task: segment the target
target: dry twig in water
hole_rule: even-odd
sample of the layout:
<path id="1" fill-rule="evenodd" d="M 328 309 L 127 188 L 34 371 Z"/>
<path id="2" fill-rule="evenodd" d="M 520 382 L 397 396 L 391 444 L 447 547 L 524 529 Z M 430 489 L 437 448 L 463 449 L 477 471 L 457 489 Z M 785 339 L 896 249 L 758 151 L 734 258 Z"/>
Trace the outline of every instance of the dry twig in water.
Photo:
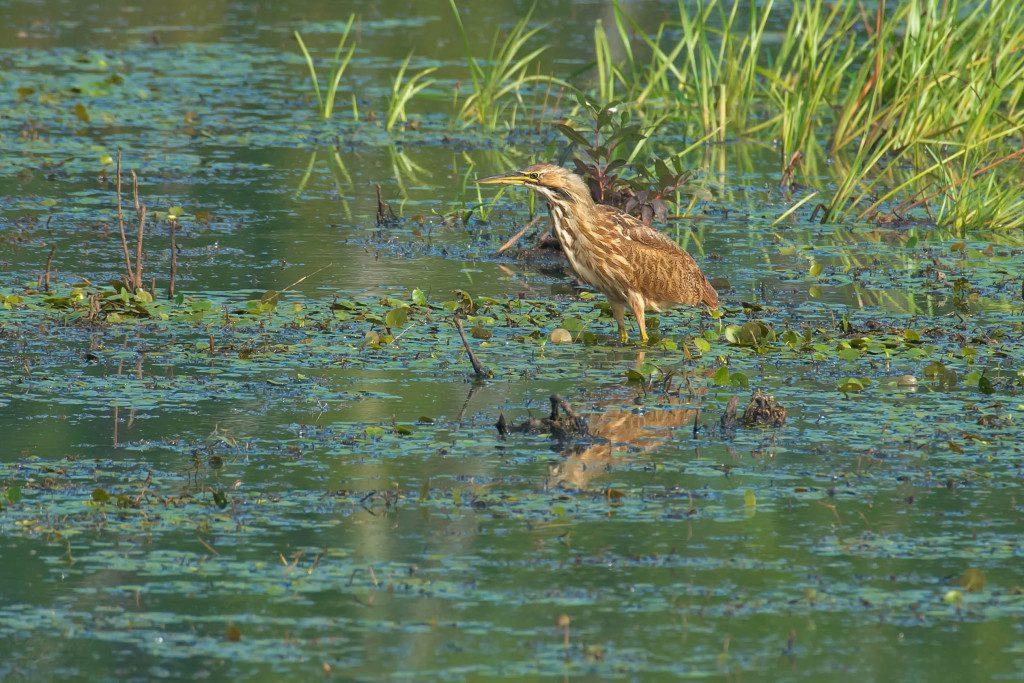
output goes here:
<path id="1" fill-rule="evenodd" d="M 500 255 L 506 251 L 514 245 L 540 220 L 540 215 L 531 220 L 518 232 L 501 246 L 495 253 L 495 255 Z"/>
<path id="2" fill-rule="evenodd" d="M 454 324 L 462 341 L 475 373 L 477 377 L 482 378 L 490 377 L 491 375 L 479 360 L 470 345 L 466 336 L 460 316 L 457 312 L 453 317 Z"/>

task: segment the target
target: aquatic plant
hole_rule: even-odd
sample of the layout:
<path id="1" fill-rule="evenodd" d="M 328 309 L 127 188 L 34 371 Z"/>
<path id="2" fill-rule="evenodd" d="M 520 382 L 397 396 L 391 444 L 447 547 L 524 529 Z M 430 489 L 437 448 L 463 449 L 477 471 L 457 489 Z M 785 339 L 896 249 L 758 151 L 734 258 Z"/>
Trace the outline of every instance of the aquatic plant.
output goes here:
<path id="1" fill-rule="evenodd" d="M 410 52 L 401 65 L 393 81 L 390 95 L 387 102 L 387 113 L 385 123 L 386 130 L 391 131 L 397 122 L 407 122 L 406 105 L 420 92 L 435 82 L 425 77 L 436 71 L 435 67 L 426 68 L 418 72 L 407 80 L 403 78 L 414 53 Z"/>
<path id="2" fill-rule="evenodd" d="M 473 87 L 472 91 L 463 101 L 458 115 L 464 122 L 474 122 L 489 130 L 496 130 L 509 105 L 523 105 L 522 91 L 530 85 L 537 83 L 563 83 L 558 79 L 538 73 L 531 74 L 527 72 L 547 47 L 543 46 L 527 52 L 526 45 L 540 31 L 540 27 L 528 28 L 535 5 L 518 21 L 503 39 L 500 30 L 495 31 L 486 57 L 480 60 L 475 56 L 455 0 L 449 1 L 464 47 L 464 51 Z M 514 111 L 505 118 L 515 119 Z M 507 102 L 508 97 L 512 99 L 512 103 Z"/>
<path id="3" fill-rule="evenodd" d="M 342 78 L 356 49 L 356 44 L 350 45 L 346 53 L 345 50 L 355 18 L 355 14 L 351 14 L 343 30 L 331 61 L 331 68 L 325 86 L 325 92 L 321 90 L 319 79 L 314 61 L 299 32 L 295 30 L 293 34 L 299 46 L 307 65 L 318 106 L 318 111 L 323 119 L 330 119 L 333 113 L 338 89 Z"/>
<path id="4" fill-rule="evenodd" d="M 873 199 L 880 194 L 901 201 L 899 193 L 878 191 L 878 187 L 909 189 L 912 185 L 887 173 L 902 159 L 941 159 L 962 149 L 993 177 L 974 176 L 969 167 L 961 180 L 941 178 L 945 166 L 936 165 L 926 182 L 939 187 L 954 181 L 959 192 L 942 200 L 960 205 L 955 211 L 939 211 L 962 225 L 1012 225 L 1015 202 L 999 201 L 979 206 L 986 193 L 966 190 L 980 181 L 990 188 L 1009 187 L 1009 165 L 989 163 L 1016 151 L 1008 145 L 1020 129 L 1024 91 L 1024 8 L 1005 0 L 979 5 L 931 0 L 879 3 L 870 19 L 853 0 L 826 4 L 821 0 L 800 0 L 794 4 L 777 53 L 765 50 L 763 36 L 774 3 L 750 9 L 746 26 L 740 22 L 740 1 L 701 0 L 692 5 L 680 3 L 678 20 L 664 22 L 651 34 L 615 3 L 613 16 L 624 54 L 618 63 L 612 58 L 609 37 L 601 22 L 594 25 L 595 81 L 592 92 L 604 101 L 625 95 L 639 116 L 663 116 L 667 106 L 671 119 L 694 123 L 721 142 L 729 130 L 736 135 L 770 134 L 780 141 L 781 184 L 788 187 L 809 161 L 828 153 L 836 162 L 837 186 L 820 211 L 821 221 L 843 220 L 857 213 L 862 219 L 886 209 Z M 649 63 L 640 63 L 631 36 L 651 55 Z M 821 148 L 823 130 L 828 149 Z"/>

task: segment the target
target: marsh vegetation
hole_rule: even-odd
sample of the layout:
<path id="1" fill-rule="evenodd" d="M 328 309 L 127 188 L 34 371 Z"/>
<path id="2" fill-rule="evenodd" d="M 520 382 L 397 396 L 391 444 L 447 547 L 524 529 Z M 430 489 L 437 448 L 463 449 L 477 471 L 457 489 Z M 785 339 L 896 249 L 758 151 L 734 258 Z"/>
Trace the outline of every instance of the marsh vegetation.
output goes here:
<path id="1" fill-rule="evenodd" d="M 317 2 L 225 7 L 143 1 L 131 12 L 79 13 L 58 3 L 12 3 L 0 45 L 0 492 L 0 678 L 219 677 L 475 677 L 876 676 L 895 668 L 922 679 L 1020 677 L 1019 625 L 1024 608 L 1019 489 L 1024 411 L 1024 131 L 1024 10 L 1011 1 L 573 3 L 511 4 L 382 2 L 377 10 Z M 714 280 L 723 302 L 712 315 L 684 308 L 648 318 L 649 346 L 620 346 L 604 298 L 575 284 L 556 251 L 545 247 L 543 208 L 522 194 L 478 190 L 475 179 L 537 162 L 559 162 L 584 174 L 594 194 L 642 217 L 685 246 Z"/>

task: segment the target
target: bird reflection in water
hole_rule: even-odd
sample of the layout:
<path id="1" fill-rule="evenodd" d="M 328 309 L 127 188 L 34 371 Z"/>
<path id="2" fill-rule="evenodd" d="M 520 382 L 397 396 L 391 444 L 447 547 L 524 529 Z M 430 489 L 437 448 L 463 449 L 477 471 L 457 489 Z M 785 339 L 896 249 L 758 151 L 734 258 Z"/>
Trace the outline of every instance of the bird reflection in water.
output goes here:
<path id="1" fill-rule="evenodd" d="M 600 443 L 570 444 L 562 451 L 562 459 L 548 469 L 547 486 L 579 490 L 589 489 L 592 479 L 606 473 L 617 463 L 625 462 L 637 455 L 653 451 L 669 440 L 677 428 L 693 424 L 698 412 L 693 397 L 666 395 L 658 399 L 659 408 L 629 410 L 623 406 L 621 401 L 609 401 L 598 403 L 595 407 L 614 406 L 604 412 L 587 416 L 590 436 L 605 440 Z M 637 368 L 642 365 L 644 354 L 637 356 Z M 685 380 L 688 373 L 681 373 Z"/>

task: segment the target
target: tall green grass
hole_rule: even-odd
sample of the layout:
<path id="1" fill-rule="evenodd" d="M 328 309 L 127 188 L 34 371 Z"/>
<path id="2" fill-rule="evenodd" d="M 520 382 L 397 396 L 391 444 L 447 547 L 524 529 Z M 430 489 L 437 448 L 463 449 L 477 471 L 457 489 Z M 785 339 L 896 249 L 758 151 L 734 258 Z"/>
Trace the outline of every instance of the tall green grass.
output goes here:
<path id="1" fill-rule="evenodd" d="M 794 0 L 790 8 L 738 0 L 678 1 L 678 18 L 645 29 L 617 4 L 613 5 L 614 34 L 598 22 L 594 29 L 594 64 L 589 92 L 601 100 L 625 97 L 640 116 L 671 115 L 671 119 L 695 125 L 719 142 L 738 136 L 778 141 L 781 182 L 804 173 L 805 163 L 825 157 L 832 159 L 837 181 L 820 214 L 823 221 L 867 220 L 901 206 L 926 211 L 938 224 L 1016 226 L 1021 223 L 1008 172 L 1020 163 L 991 163 L 1013 153 L 1021 144 L 1020 126 L 1024 121 L 1024 5 L 1012 0 L 991 0 L 981 3 L 956 0 L 880 0 L 872 13 L 855 0 Z M 787 11 L 785 33 L 769 48 L 764 35 L 771 16 Z M 626 45 L 615 60 L 611 44 L 614 35 Z M 912 199 L 931 194 L 927 203 Z M 912 171 L 896 173 L 906 164 Z"/>
<path id="2" fill-rule="evenodd" d="M 406 81 L 405 74 L 413 55 L 411 51 L 401 65 L 394 79 L 387 105 L 387 113 L 385 121 L 386 130 L 391 131 L 397 122 L 407 122 L 406 105 L 420 92 L 434 83 L 435 81 L 425 78 L 437 70 L 433 67 L 421 70 Z"/>
<path id="3" fill-rule="evenodd" d="M 452 89 L 452 121 L 489 131 L 521 124 L 539 128 L 550 110 L 559 108 L 565 88 L 578 89 L 603 106 L 615 101 L 649 129 L 666 120 L 705 147 L 749 139 L 773 146 L 778 151 L 780 184 L 786 189 L 808 184 L 816 194 L 817 215 L 823 221 L 924 220 L 959 229 L 981 226 L 1022 227 L 1020 192 L 1024 127 L 1024 4 L 1016 0 L 879 0 L 870 10 L 857 0 L 679 0 L 669 19 L 646 27 L 615 0 L 609 17 L 593 22 L 593 64 L 564 79 L 543 72 L 542 61 L 548 46 L 536 44 L 542 27 L 532 24 L 533 7 L 507 31 L 496 30 L 480 55 L 455 1 L 448 0 L 465 55 L 465 87 Z M 338 87 L 355 49 L 348 42 L 353 20 L 351 16 L 337 47 L 325 86 L 318 79 L 314 61 L 298 33 L 296 37 L 308 66 L 321 116 L 330 119 Z M 409 75 L 410 54 L 394 77 L 383 122 L 388 131 L 406 120 L 408 103 L 433 82 L 431 68 Z M 587 114 L 570 103 L 559 112 L 567 119 Z M 786 27 L 769 37 L 769 26 Z"/>
<path id="4" fill-rule="evenodd" d="M 345 51 L 353 24 L 356 16 L 351 14 L 343 31 L 331 61 L 331 65 L 324 90 L 321 90 L 317 70 L 313 59 L 300 34 L 296 29 L 293 33 L 306 62 L 310 75 L 320 115 L 324 119 L 330 119 L 333 113 L 337 93 L 342 78 L 354 54 L 356 46 L 352 45 Z"/>
<path id="5" fill-rule="evenodd" d="M 477 123 L 487 130 L 494 131 L 504 119 L 514 119 L 518 106 L 524 104 L 522 94 L 531 84 L 555 82 L 559 80 L 540 73 L 529 73 L 531 67 L 547 48 L 543 46 L 528 50 L 527 45 L 540 31 L 540 27 L 529 28 L 535 5 L 527 13 L 504 37 L 499 29 L 495 31 L 486 57 L 480 60 L 474 56 L 471 43 L 455 0 L 449 0 L 457 28 L 462 39 L 473 90 L 462 102 L 459 117 L 464 121 Z"/>

